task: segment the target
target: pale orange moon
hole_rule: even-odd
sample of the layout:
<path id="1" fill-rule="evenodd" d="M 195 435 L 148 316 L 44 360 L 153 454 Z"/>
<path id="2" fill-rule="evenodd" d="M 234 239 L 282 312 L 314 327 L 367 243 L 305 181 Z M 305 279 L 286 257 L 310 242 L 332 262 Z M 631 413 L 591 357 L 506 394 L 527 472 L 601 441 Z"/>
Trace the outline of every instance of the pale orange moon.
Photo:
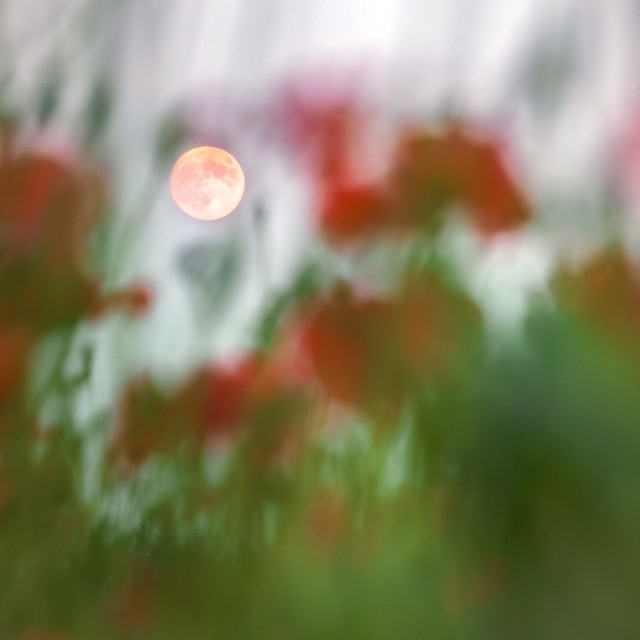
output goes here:
<path id="1" fill-rule="evenodd" d="M 245 183 L 243 171 L 237 160 L 225 150 L 215 147 L 202 146 L 192 149 L 184 153 L 176 162 L 171 173 L 170 184 L 171 193 L 177 205 L 188 215 L 201 220 L 213 220 L 221 218 L 232 212 L 239 203 L 243 195 Z"/>

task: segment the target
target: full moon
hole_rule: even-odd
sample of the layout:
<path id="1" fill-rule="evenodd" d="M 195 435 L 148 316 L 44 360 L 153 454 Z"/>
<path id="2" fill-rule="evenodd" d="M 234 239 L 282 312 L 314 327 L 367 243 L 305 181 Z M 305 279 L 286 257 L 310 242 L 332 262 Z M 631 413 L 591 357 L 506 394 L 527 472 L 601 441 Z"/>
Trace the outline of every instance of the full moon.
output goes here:
<path id="1" fill-rule="evenodd" d="M 242 198 L 245 183 L 243 171 L 237 160 L 225 150 L 215 147 L 202 146 L 192 149 L 184 153 L 176 162 L 171 173 L 170 184 L 171 193 L 177 205 L 187 214 L 201 220 L 214 220 L 224 217 L 234 210 Z"/>

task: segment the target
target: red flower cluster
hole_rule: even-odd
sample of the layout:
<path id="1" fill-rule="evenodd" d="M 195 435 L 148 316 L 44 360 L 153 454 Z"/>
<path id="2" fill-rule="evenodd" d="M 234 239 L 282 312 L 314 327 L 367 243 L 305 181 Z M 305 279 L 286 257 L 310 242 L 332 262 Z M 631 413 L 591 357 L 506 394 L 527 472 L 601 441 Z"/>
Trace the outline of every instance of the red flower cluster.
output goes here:
<path id="1" fill-rule="evenodd" d="M 365 167 L 371 165 L 370 156 L 379 137 L 375 129 L 371 103 L 345 82 L 341 88 L 327 85 L 323 76 L 311 84 L 294 80 L 281 90 L 274 109 L 276 129 L 282 130 L 315 179 L 319 197 L 319 229 L 332 244 L 343 245 L 390 233 L 431 234 L 438 230 L 448 209 L 454 206 L 461 209 L 477 232 L 488 236 L 517 229 L 532 219 L 532 212 L 526 197 L 508 168 L 501 146 L 496 140 L 460 123 L 453 123 L 440 130 L 414 128 L 402 132 L 388 163 L 389 169 L 385 178 L 367 181 L 361 175 L 370 175 Z M 381 144 L 375 154 L 386 155 Z"/>
<path id="2" fill-rule="evenodd" d="M 91 233 L 104 211 L 107 191 L 103 176 L 86 167 L 60 159 L 44 152 L 18 151 L 5 141 L 0 158 L 0 415 L 10 399 L 15 398 L 21 386 L 28 356 L 33 346 L 50 330 L 71 325 L 84 317 L 94 317 L 108 310 L 121 309 L 130 313 L 146 312 L 151 303 L 151 295 L 147 287 L 137 286 L 103 296 L 97 281 L 87 276 L 83 269 Z"/>
<path id="3" fill-rule="evenodd" d="M 481 233 L 490 235 L 515 229 L 529 221 L 532 215 L 526 199 L 507 169 L 499 147 L 495 141 L 479 137 L 472 131 L 461 126 L 452 126 L 440 132 L 433 132 L 420 130 L 408 132 L 397 147 L 392 178 L 393 191 L 399 206 L 409 218 L 422 227 L 432 225 L 435 216 L 452 204 L 461 205 L 468 214 L 471 224 Z"/>
<path id="4" fill-rule="evenodd" d="M 377 235 L 402 232 L 431 234 L 438 230 L 448 209 L 453 206 L 460 207 L 478 232 L 488 236 L 517 229 L 532 218 L 531 210 L 522 192 L 508 171 L 498 145 L 493 141 L 479 138 L 471 132 L 461 127 L 451 127 L 438 133 L 427 130 L 414 130 L 406 133 L 397 146 L 389 176 L 382 184 L 357 184 L 339 179 L 324 188 L 320 217 L 320 228 L 324 235 L 334 243 L 349 243 Z"/>
<path id="5" fill-rule="evenodd" d="M 266 358 L 263 354 L 251 353 L 236 361 L 205 366 L 192 375 L 184 384 L 172 392 L 165 394 L 147 377 L 134 381 L 125 391 L 120 409 L 120 417 L 112 447 L 113 454 L 124 462 L 137 466 L 153 453 L 165 452 L 188 440 L 199 445 L 210 443 L 219 445 L 240 437 L 250 425 L 252 431 L 261 430 L 268 433 L 264 440 L 265 463 L 287 462 L 292 446 L 291 434 L 296 432 L 303 421 L 303 409 L 306 405 L 306 393 L 277 358 Z"/>
<path id="6" fill-rule="evenodd" d="M 297 455 L 316 399 L 326 398 L 358 410 L 391 417 L 414 387 L 431 381 L 448 379 L 470 355 L 480 333 L 481 321 L 479 310 L 470 299 L 433 276 L 418 273 L 407 277 L 399 292 L 388 299 L 357 296 L 347 285 L 336 288 L 328 298 L 305 304 L 279 344 L 268 354 L 252 352 L 232 362 L 222 362 L 203 367 L 172 393 L 165 394 L 147 378 L 135 381 L 126 389 L 121 406 L 119 426 L 113 443 L 113 453 L 136 467 L 152 453 L 168 451 L 187 439 L 196 444 L 229 442 L 247 436 L 261 440 L 261 464 L 271 464 L 276 458 L 288 465 Z"/>
<path id="7" fill-rule="evenodd" d="M 358 140 L 356 138 L 362 134 L 366 108 L 363 101 L 358 100 L 354 92 L 347 93 L 341 88 L 326 86 L 327 73 L 310 82 L 294 80 L 279 89 L 276 100 L 271 109 L 275 126 L 287 142 L 297 151 L 303 162 L 316 178 L 325 184 L 344 179 L 351 171 Z"/>
<path id="8" fill-rule="evenodd" d="M 330 396 L 348 405 L 363 406 L 382 394 L 388 395 L 388 385 L 394 384 L 391 376 L 386 375 L 388 367 L 385 361 L 389 356 L 389 341 L 395 339 L 393 323 L 393 306 L 386 301 L 369 299 L 363 300 L 354 299 L 349 289 L 340 289 L 330 298 L 316 307 L 310 314 L 302 333 L 302 343 L 320 381 Z"/>
<path id="9" fill-rule="evenodd" d="M 3 236 L 22 246 L 37 244 L 41 239 L 43 222 L 48 210 L 62 205 L 67 198 L 69 190 L 73 188 L 68 175 L 61 163 L 52 157 L 30 154 L 25 154 L 10 160 L 4 159 L 0 164 L 0 222 L 2 226 Z"/>
<path id="10" fill-rule="evenodd" d="M 356 297 L 348 288 L 337 289 L 329 299 L 318 304 L 309 314 L 303 330 L 303 345 L 319 380 L 329 396 L 347 405 L 361 408 L 397 402 L 418 381 L 446 375 L 453 370 L 473 339 L 477 337 L 481 322 L 479 310 L 467 297 L 448 287 L 436 278 L 423 275 L 408 278 L 397 296 L 389 300 Z"/>

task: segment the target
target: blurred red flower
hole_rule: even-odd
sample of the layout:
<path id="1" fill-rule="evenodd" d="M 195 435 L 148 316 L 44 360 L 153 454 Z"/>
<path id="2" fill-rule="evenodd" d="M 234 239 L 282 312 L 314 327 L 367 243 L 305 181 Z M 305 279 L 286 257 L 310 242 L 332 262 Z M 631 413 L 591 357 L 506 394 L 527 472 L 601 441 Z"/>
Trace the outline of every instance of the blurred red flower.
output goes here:
<path id="1" fill-rule="evenodd" d="M 0 326 L 0 406 L 10 398 L 17 390 L 21 384 L 25 371 L 28 354 L 32 343 L 30 334 L 25 327 Z"/>
<path id="2" fill-rule="evenodd" d="M 319 229 L 330 242 L 341 243 L 363 240 L 380 233 L 404 231 L 434 233 L 440 228 L 447 209 L 454 205 L 461 207 L 472 225 L 481 233 L 488 236 L 519 228 L 531 219 L 532 213 L 524 194 L 509 171 L 501 147 L 496 141 L 461 123 L 454 123 L 439 131 L 422 128 L 413 128 L 402 133 L 390 160 L 391 169 L 387 177 L 370 183 L 362 180 L 364 166 L 370 166 L 371 144 L 377 136 L 370 106 L 351 86 L 331 87 L 321 80 L 312 84 L 297 80 L 282 88 L 274 108 L 276 126 L 286 133 L 296 151 L 308 160 L 320 195 Z M 379 153 L 386 156 L 381 147 Z"/>
<path id="3" fill-rule="evenodd" d="M 223 441 L 236 436 L 241 430 L 245 430 L 248 436 L 256 435 L 253 455 L 256 463 L 264 466 L 292 464 L 300 452 L 304 418 L 308 413 L 309 404 L 304 379 L 299 376 L 295 359 L 283 356 L 277 349 L 268 354 L 249 353 L 232 365 L 218 365 L 210 369 L 203 427 L 208 440 Z"/>
<path id="4" fill-rule="evenodd" d="M 442 221 L 441 216 L 449 206 L 456 204 L 464 208 L 472 225 L 482 234 L 491 235 L 516 229 L 530 220 L 532 213 L 524 195 L 507 169 L 498 144 L 493 140 L 481 138 L 469 129 L 456 125 L 439 132 L 419 129 L 406 132 L 401 138 L 396 150 L 391 180 L 395 201 L 402 215 L 412 220 L 420 228 L 433 231 L 438 229 Z"/>
<path id="5" fill-rule="evenodd" d="M 468 180 L 461 199 L 467 207 L 472 222 L 481 233 L 488 236 L 517 229 L 532 219 L 532 211 L 522 192 L 517 186 L 512 176 L 510 176 L 496 146 L 488 142 L 478 144 L 473 153 L 475 157 L 475 169 Z"/>
<path id="6" fill-rule="evenodd" d="M 309 312 L 302 330 L 302 344 L 319 380 L 329 395 L 347 405 L 361 407 L 372 400 L 390 378 L 385 367 L 385 353 L 390 331 L 393 333 L 391 305 L 383 300 L 360 300 L 355 298 L 349 289 L 341 288 L 333 292 L 330 298 L 321 302 Z"/>
<path id="7" fill-rule="evenodd" d="M 0 323 L 21 325 L 38 334 L 63 325 L 70 325 L 86 315 L 97 315 L 109 309 L 118 308 L 133 313 L 143 313 L 151 304 L 151 292 L 145 287 L 137 286 L 105 296 L 101 294 L 99 284 L 83 271 L 91 234 L 105 210 L 107 188 L 103 175 L 80 160 L 66 161 L 44 152 L 28 151 L 20 152 L 8 150 L 0 160 L 0 297 Z"/>
<path id="8" fill-rule="evenodd" d="M 184 428 L 180 429 L 176 421 L 176 408 L 171 401 L 170 396 L 161 390 L 148 375 L 142 375 L 129 383 L 124 390 L 118 410 L 118 418 L 110 453 L 115 462 L 125 471 L 130 470 L 128 465 L 139 466 L 151 453 L 168 451 L 187 435 L 190 431 Z M 188 416 L 182 416 L 184 420 L 188 420 Z"/>
<path id="9" fill-rule="evenodd" d="M 358 149 L 359 137 L 365 133 L 364 127 L 367 117 L 364 101 L 354 92 L 354 83 L 347 84 L 345 77 L 337 85 L 326 81 L 329 76 L 335 81 L 339 75 L 335 71 L 331 76 L 325 73 L 291 79 L 278 90 L 276 99 L 271 107 L 272 116 L 275 126 L 298 155 L 307 165 L 313 175 L 323 183 L 344 180 L 350 176 Z"/>
<path id="10" fill-rule="evenodd" d="M 299 381 L 283 364 L 256 352 L 251 352 L 236 360 L 209 364 L 199 369 L 173 391 L 163 392 L 147 375 L 132 381 L 124 391 L 120 407 L 118 424 L 112 444 L 112 455 L 124 465 L 139 466 L 150 454 L 169 451 L 181 443 L 188 440 L 201 445 L 207 442 L 218 443 L 230 443 L 242 433 L 261 426 L 273 429 L 275 440 L 270 441 L 270 456 L 282 457 L 285 462 L 291 458 L 297 445 L 286 433 L 299 416 L 303 395 Z"/>
<path id="11" fill-rule="evenodd" d="M 331 242 L 337 245 L 366 240 L 383 234 L 420 233 L 434 234 L 439 230 L 449 207 L 459 206 L 472 224 L 482 235 L 490 236 L 519 228 L 531 219 L 532 213 L 523 193 L 509 173 L 499 147 L 494 141 L 482 138 L 459 125 L 440 132 L 420 129 L 404 132 L 397 145 L 388 178 L 374 183 L 360 183 L 344 174 L 334 175 L 320 186 L 319 226 L 322 234 Z"/>
<path id="12" fill-rule="evenodd" d="M 25 154 L 11 158 L 3 158 L 0 162 L 0 227 L 2 231 L 0 236 L 19 246 L 36 243 L 42 231 L 43 220 L 49 209 L 56 206 L 64 196 L 64 191 L 69 188 L 69 176 L 62 163 L 55 159 L 44 155 Z"/>
<path id="13" fill-rule="evenodd" d="M 229 434 L 246 425 L 250 412 L 251 398 L 261 366 L 260 360 L 255 354 L 250 354 L 231 365 L 219 365 L 209 369 L 209 378 L 207 382 L 209 389 L 207 393 L 203 426 L 210 436 Z"/>
<path id="14" fill-rule="evenodd" d="M 321 231 L 328 241 L 335 245 L 346 245 L 371 239 L 375 237 L 404 230 L 413 230 L 402 217 L 387 193 L 383 185 L 369 184 L 339 185 L 339 184 L 327 186 L 322 196 L 319 223 Z"/>
<path id="15" fill-rule="evenodd" d="M 101 176 L 86 168 L 63 161 L 51 155 L 31 151 L 20 153 L 9 153 L 0 160 L 0 246 L 2 253 L 0 264 L 0 294 L 2 301 L 0 321 L 21 325 L 40 332 L 62 323 L 72 322 L 94 304 L 97 287 L 82 272 L 82 265 L 88 246 L 88 236 L 103 209 L 105 188 Z"/>
<path id="16" fill-rule="evenodd" d="M 348 288 L 339 288 L 328 299 L 320 301 L 310 309 L 303 324 L 303 345 L 319 381 L 329 396 L 349 406 L 360 408 L 371 408 L 396 405 L 413 384 L 445 373 L 458 362 L 470 339 L 479 334 L 481 319 L 479 310 L 466 296 L 451 289 L 434 277 L 422 273 L 407 279 L 400 292 L 391 299 L 359 298 Z"/>
<path id="17" fill-rule="evenodd" d="M 77 245 L 85 243 L 87 234 L 103 211 L 106 191 L 103 177 L 93 170 L 79 164 L 73 164 L 43 152 L 26 151 L 21 153 L 15 152 L 0 159 L 0 239 L 8 244 L 10 250 L 19 252 L 41 250 L 45 246 L 61 254 L 73 254 L 75 259 L 83 248 Z"/>
<path id="18" fill-rule="evenodd" d="M 554 278 L 554 288 L 562 304 L 585 319 L 600 333 L 614 340 L 624 348 L 625 354 L 640 358 L 640 270 L 633 263 L 622 248 L 615 247 L 593 256 L 580 268 L 572 270 L 565 266 L 559 268 Z"/>
<path id="19" fill-rule="evenodd" d="M 400 291 L 397 305 L 399 346 L 403 368 L 410 379 L 444 375 L 462 364 L 462 360 L 468 349 L 481 334 L 482 317 L 479 309 L 469 297 L 446 284 L 438 278 L 430 274 L 419 272 L 407 275 Z"/>

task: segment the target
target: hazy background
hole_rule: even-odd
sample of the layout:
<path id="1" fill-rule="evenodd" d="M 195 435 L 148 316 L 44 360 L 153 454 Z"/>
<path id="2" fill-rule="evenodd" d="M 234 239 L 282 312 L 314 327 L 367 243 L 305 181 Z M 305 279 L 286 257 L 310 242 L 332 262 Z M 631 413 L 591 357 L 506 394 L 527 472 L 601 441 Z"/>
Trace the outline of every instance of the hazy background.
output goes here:
<path id="1" fill-rule="evenodd" d="M 272 131 L 270 108 L 281 84 L 294 81 L 340 93 L 354 90 L 367 98 L 385 136 L 406 121 L 432 124 L 446 111 L 490 129 L 506 141 L 515 168 L 538 207 L 539 222 L 523 236 L 499 241 L 481 257 L 472 239 L 453 229 L 451 239 L 475 294 L 497 323 L 514 324 L 525 306 L 527 291 L 544 289 L 546 273 L 555 256 L 576 254 L 607 237 L 608 201 L 622 199 L 629 214 L 623 221 L 632 250 L 638 243 L 637 175 L 618 170 L 637 111 L 637 71 L 640 4 L 632 0 L 325 0 L 166 1 L 16 0 L 0 4 L 1 79 L 5 87 L 3 110 L 21 112 L 43 146 L 74 152 L 91 119 L 102 118 L 100 132 L 92 142 L 92 154 L 111 176 L 114 202 L 111 220 L 102 231 L 107 249 L 95 258 L 109 288 L 143 279 L 153 287 L 157 300 L 150 315 L 134 322 L 116 316 L 78 333 L 77 350 L 87 341 L 97 343 L 95 376 L 78 407 L 90 414 L 109 403 L 125 375 L 148 368 L 165 377 L 179 376 L 214 353 L 233 352 L 246 345 L 252 323 L 264 302 L 288 282 L 295 267 L 317 247 L 308 208 L 309 187 L 290 149 Z M 248 179 L 242 205 L 226 220 L 205 224 L 191 220 L 176 208 L 168 191 L 168 175 L 179 152 L 202 143 L 224 146 L 240 159 Z M 206 291 L 215 270 L 233 270 L 232 293 Z"/>

